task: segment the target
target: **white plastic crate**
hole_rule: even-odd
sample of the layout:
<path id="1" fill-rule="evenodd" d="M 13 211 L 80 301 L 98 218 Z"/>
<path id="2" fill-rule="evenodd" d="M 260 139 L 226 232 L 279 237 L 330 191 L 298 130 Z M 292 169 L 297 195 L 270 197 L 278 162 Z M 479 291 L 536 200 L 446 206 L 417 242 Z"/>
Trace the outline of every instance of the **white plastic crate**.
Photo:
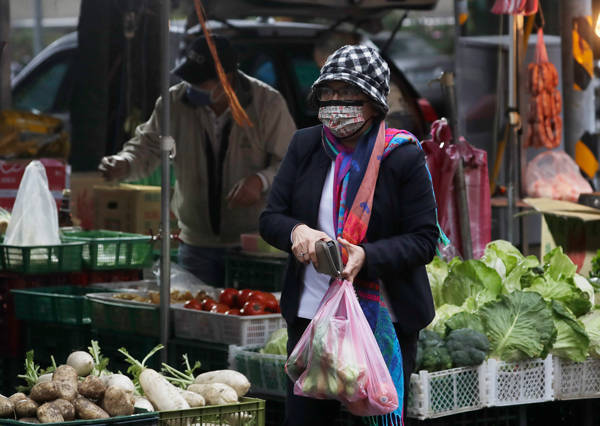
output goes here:
<path id="1" fill-rule="evenodd" d="M 245 316 L 227 315 L 184 308 L 180 306 L 170 306 L 174 313 L 174 330 L 175 336 L 181 338 L 192 339 L 243 346 L 248 345 L 264 345 L 272 333 L 277 330 L 286 326 L 285 321 L 280 314 Z"/>
<path id="2" fill-rule="evenodd" d="M 600 398 L 600 360 L 588 358 L 585 362 L 578 363 L 558 358 L 554 358 L 554 388 L 555 398 L 561 400 L 595 398 Z"/>
<path id="3" fill-rule="evenodd" d="M 263 346 L 258 345 L 244 346 L 229 345 L 229 368 L 240 372 L 248 378 L 251 384 L 251 392 L 263 395 L 286 396 L 287 381 L 288 379 L 284 369 L 284 366 L 287 359 L 286 355 L 263 354 L 257 351 Z"/>
<path id="4" fill-rule="evenodd" d="M 544 359 L 533 359 L 516 362 L 507 362 L 490 359 L 484 362 L 482 370 L 485 382 L 484 388 L 485 392 L 484 399 L 485 406 L 502 406 L 526 404 L 550 401 L 554 399 L 553 380 L 553 366 L 552 355 Z"/>
<path id="5" fill-rule="evenodd" d="M 481 372 L 483 366 L 457 368 L 435 372 L 421 371 L 417 374 L 412 374 L 407 411 L 408 416 L 421 419 L 434 418 L 484 408 L 484 403 L 482 398 L 484 384 Z"/>

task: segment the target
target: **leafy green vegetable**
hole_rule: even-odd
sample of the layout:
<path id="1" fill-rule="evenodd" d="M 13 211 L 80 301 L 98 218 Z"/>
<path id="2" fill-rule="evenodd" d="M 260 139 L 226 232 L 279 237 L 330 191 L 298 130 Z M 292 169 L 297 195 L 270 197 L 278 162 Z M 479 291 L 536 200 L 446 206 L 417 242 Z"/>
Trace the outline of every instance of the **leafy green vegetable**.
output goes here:
<path id="1" fill-rule="evenodd" d="M 591 262 L 591 268 L 589 276 L 592 278 L 597 277 L 595 278 L 600 278 L 600 249 L 599 249 L 594 257 Z"/>
<path id="2" fill-rule="evenodd" d="M 478 365 L 484 361 L 489 351 L 490 344 L 487 338 L 484 334 L 474 330 L 466 328 L 452 330 L 446 339 L 446 346 L 452 359 L 453 367 L 458 367 Z"/>
<path id="3" fill-rule="evenodd" d="M 194 383 L 195 377 L 194 372 L 201 367 L 200 361 L 196 361 L 194 365 L 190 366 L 189 360 L 187 354 L 182 354 L 183 364 L 185 368 L 184 373 L 172 367 L 165 363 L 162 363 L 162 373 L 165 378 L 174 385 L 183 389 L 187 389 L 188 386 Z"/>
<path id="4" fill-rule="evenodd" d="M 130 364 L 127 370 L 128 373 L 132 376 L 132 380 L 136 388 L 137 394 L 143 395 L 143 394 L 139 380 L 139 377 L 146 367 L 145 368 L 146 363 L 155 353 L 164 348 L 163 344 L 158 344 L 147 354 L 141 362 L 132 357 L 123 346 L 117 351 L 125 356 L 125 361 Z"/>
<path id="5" fill-rule="evenodd" d="M 416 370 L 424 369 L 431 372 L 451 368 L 452 362 L 444 341 L 441 335 L 433 331 L 425 329 L 420 331 L 417 347 L 417 366 Z"/>
<path id="6" fill-rule="evenodd" d="M 555 326 L 557 330 L 557 336 L 552 349 L 552 353 L 557 356 L 577 362 L 583 362 L 587 356 L 590 340 L 586 332 L 582 323 L 576 319 L 572 312 L 567 309 L 561 302 L 556 301 L 552 301 L 551 304 L 553 312 Z"/>
<path id="7" fill-rule="evenodd" d="M 590 340 L 589 351 L 590 356 L 596 358 L 600 358 L 600 310 L 594 310 L 579 318 L 584 327 L 587 334 Z"/>
<path id="8" fill-rule="evenodd" d="M 484 254 L 481 259 L 486 265 L 495 269 L 503 280 L 513 269 L 525 258 L 518 249 L 509 242 L 504 240 L 496 240 L 487 244 Z"/>
<path id="9" fill-rule="evenodd" d="M 449 268 L 447 264 L 439 256 L 435 256 L 431 263 L 429 263 L 426 267 L 427 272 L 435 306 L 438 307 L 442 306 L 444 304 L 443 300 L 442 291 L 443 283 L 446 278 L 448 274 Z"/>
<path id="10" fill-rule="evenodd" d="M 109 358 L 102 355 L 98 342 L 94 340 L 91 340 L 91 346 L 88 347 L 88 352 L 92 357 L 94 361 L 94 366 L 90 374 L 91 375 L 101 376 L 103 372 L 104 373 L 110 373 L 108 370 Z"/>
<path id="11" fill-rule="evenodd" d="M 264 347 L 260 350 L 260 354 L 261 353 L 280 355 L 287 355 L 287 346 L 288 336 L 286 328 L 282 328 L 272 333 Z"/>
<path id="12" fill-rule="evenodd" d="M 480 333 L 485 333 L 482 321 L 477 314 L 469 313 L 471 312 L 458 312 L 448 319 L 445 323 L 445 336 L 449 335 L 453 330 L 464 329 L 464 328 L 469 329 L 476 331 Z"/>
<path id="13" fill-rule="evenodd" d="M 445 324 L 448 319 L 457 313 L 462 311 L 461 307 L 449 304 L 445 304 L 436 309 L 435 316 L 432 322 L 427 328 L 436 332 L 441 335 L 445 335 Z"/>
<path id="14" fill-rule="evenodd" d="M 480 309 L 479 314 L 482 320 L 486 334 L 491 344 L 491 356 L 507 361 L 513 361 L 528 358 L 544 357 L 547 353 L 556 336 L 556 330 L 552 316 L 552 312 L 540 295 L 533 292 L 516 291 L 507 295 L 501 296 L 499 300 L 487 303 Z"/>
<path id="15" fill-rule="evenodd" d="M 486 302 L 493 300 L 502 293 L 502 282 L 500 276 L 495 270 L 479 260 L 468 260 L 452 267 L 443 285 L 442 291 L 444 302 L 460 306 L 470 297 L 474 297 L 476 303 L 479 307 Z"/>
<path id="16" fill-rule="evenodd" d="M 26 381 L 26 385 L 21 385 L 17 387 L 17 391 L 20 392 L 28 393 L 31 389 L 36 383 L 38 379 L 40 374 L 39 369 L 40 369 L 39 365 L 35 364 L 34 359 L 34 352 L 35 351 L 31 350 L 26 353 L 25 364 L 24 362 L 25 369 L 25 373 L 16 376 Z"/>

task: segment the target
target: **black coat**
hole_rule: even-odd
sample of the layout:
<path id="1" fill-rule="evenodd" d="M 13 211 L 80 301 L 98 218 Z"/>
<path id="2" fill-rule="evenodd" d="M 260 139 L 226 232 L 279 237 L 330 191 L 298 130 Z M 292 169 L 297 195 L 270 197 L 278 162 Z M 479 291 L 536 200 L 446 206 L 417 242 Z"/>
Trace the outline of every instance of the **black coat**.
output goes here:
<path id="1" fill-rule="evenodd" d="M 398 319 L 400 332 L 412 333 L 425 327 L 434 318 L 434 307 L 425 265 L 431 261 L 434 255 L 438 236 L 435 213 L 436 206 L 431 183 L 425 165 L 425 154 L 413 144 L 405 144 L 394 149 L 381 165 L 374 195 L 372 212 L 367 233 L 367 242 L 362 244 L 366 254 L 366 260 L 358 278 L 373 280 L 380 278 L 387 289 L 392 309 Z M 281 300 L 282 313 L 288 324 L 297 318 L 304 265 L 297 261 L 291 252 L 291 232 L 296 224 L 303 223 L 312 228 L 317 228 L 318 212 L 322 190 L 331 161 L 321 144 L 321 125 L 298 130 L 295 134 L 273 183 L 266 208 L 260 217 L 260 234 L 270 244 L 290 253 Z"/>

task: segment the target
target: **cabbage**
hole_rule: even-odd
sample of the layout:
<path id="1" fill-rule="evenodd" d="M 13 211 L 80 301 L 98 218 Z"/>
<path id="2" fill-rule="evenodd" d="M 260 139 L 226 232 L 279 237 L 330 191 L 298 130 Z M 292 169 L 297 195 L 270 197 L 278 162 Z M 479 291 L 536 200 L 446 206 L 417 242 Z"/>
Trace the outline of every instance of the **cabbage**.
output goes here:
<path id="1" fill-rule="evenodd" d="M 445 333 L 445 324 L 447 320 L 455 314 L 462 311 L 461 307 L 449 304 L 445 304 L 436 309 L 435 316 L 432 322 L 427 328 L 434 331 L 443 336 Z"/>
<path id="2" fill-rule="evenodd" d="M 587 356 L 590 340 L 582 323 L 576 319 L 572 312 L 567 309 L 561 302 L 556 301 L 552 301 L 551 304 L 553 312 L 555 326 L 557 330 L 557 336 L 551 352 L 556 356 L 576 362 L 584 362 Z"/>
<path id="3" fill-rule="evenodd" d="M 585 329 L 590 340 L 589 351 L 589 356 L 596 358 L 600 358 L 600 310 L 594 310 L 579 318 Z"/>
<path id="4" fill-rule="evenodd" d="M 435 306 L 438 307 L 444 304 L 442 297 L 442 286 L 444 281 L 448 274 L 449 269 L 447 264 L 439 256 L 435 256 L 431 263 L 426 266 L 429 281 L 431 288 Z"/>
<path id="5" fill-rule="evenodd" d="M 455 264 L 451 269 L 443 284 L 442 291 L 444 302 L 460 306 L 470 297 L 474 298 L 476 306 L 480 306 L 489 301 L 493 300 L 502 293 L 502 281 L 496 270 L 488 266 L 480 260 L 467 260 L 467 261 Z"/>
<path id="6" fill-rule="evenodd" d="M 518 249 L 509 242 L 504 240 L 496 240 L 487 244 L 484 254 L 481 259 L 486 265 L 495 269 L 503 279 L 525 258 Z"/>
<path id="7" fill-rule="evenodd" d="M 498 300 L 487 303 L 479 310 L 479 316 L 483 323 L 485 333 L 490 341 L 492 357 L 507 361 L 514 361 L 522 359 L 542 357 L 546 355 L 556 336 L 556 329 L 553 321 L 552 312 L 540 295 L 532 292 L 517 291 L 506 295 L 502 295 Z"/>
<path id="8" fill-rule="evenodd" d="M 468 312 L 459 312 L 450 317 L 445 323 L 445 335 L 448 335 L 451 331 L 465 328 L 469 329 L 485 334 L 483 324 L 481 320 L 478 315 Z"/>
<path id="9" fill-rule="evenodd" d="M 280 355 L 287 355 L 287 346 L 288 336 L 286 327 L 281 329 L 279 329 L 272 333 L 268 340 L 263 349 L 260 350 L 261 353 Z"/>

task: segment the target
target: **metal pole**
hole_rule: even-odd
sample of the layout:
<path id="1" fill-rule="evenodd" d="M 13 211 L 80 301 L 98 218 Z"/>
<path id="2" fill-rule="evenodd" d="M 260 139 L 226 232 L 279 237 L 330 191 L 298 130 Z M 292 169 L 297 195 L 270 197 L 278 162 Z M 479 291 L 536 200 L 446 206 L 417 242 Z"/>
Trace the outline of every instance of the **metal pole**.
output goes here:
<path id="1" fill-rule="evenodd" d="M 169 336 L 170 282 L 170 156 L 173 146 L 173 138 L 169 135 L 170 129 L 170 106 L 169 83 L 169 30 L 170 0 L 162 0 L 160 25 L 161 33 L 161 89 L 162 107 L 160 119 L 161 137 L 161 227 L 162 231 L 161 236 L 160 287 L 160 315 L 161 325 L 160 329 L 161 343 L 166 347 L 161 353 L 162 362 L 167 362 L 167 348 Z"/>
<path id="2" fill-rule="evenodd" d="M 41 0 L 33 0 L 34 6 L 34 15 L 33 38 L 33 45 L 34 55 L 37 55 L 42 49 L 43 44 L 42 39 L 42 26 L 43 12 Z"/>
<path id="3" fill-rule="evenodd" d="M 574 19 L 581 17 L 591 17 L 592 11 L 591 0 L 560 0 L 560 25 L 561 37 L 563 96 L 564 104 L 563 108 L 564 120 L 564 144 L 565 150 L 570 156 L 575 156 L 576 144 L 587 130 L 591 134 L 595 133 L 595 122 L 594 93 L 593 84 L 589 84 L 582 90 L 575 88 L 575 64 L 573 52 L 573 41 Z M 595 23 L 592 21 L 592 28 Z"/>
<path id="4" fill-rule="evenodd" d="M 11 60 L 9 40 L 10 36 L 10 0 L 0 0 L 0 109 L 10 108 L 11 102 L 11 83 L 10 64 Z"/>

